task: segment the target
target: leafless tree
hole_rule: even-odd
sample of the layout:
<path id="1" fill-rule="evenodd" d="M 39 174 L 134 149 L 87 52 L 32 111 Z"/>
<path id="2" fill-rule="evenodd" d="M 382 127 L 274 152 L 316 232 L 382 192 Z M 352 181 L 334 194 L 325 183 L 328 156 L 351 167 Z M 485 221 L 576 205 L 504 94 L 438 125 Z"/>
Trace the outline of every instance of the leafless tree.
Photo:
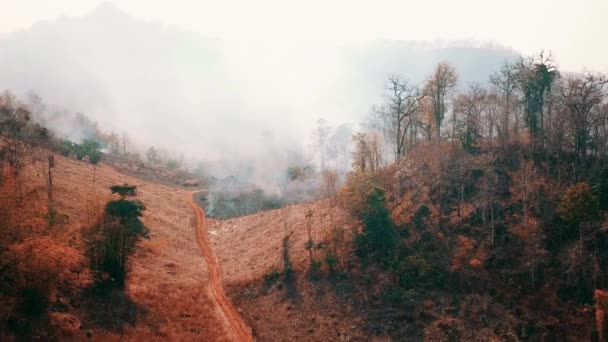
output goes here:
<path id="1" fill-rule="evenodd" d="M 333 165 L 338 174 L 338 178 L 345 175 L 350 167 L 351 161 L 351 151 L 353 131 L 349 125 L 344 124 L 338 126 L 333 129 L 328 142 L 328 157 L 333 160 Z"/>
<path id="2" fill-rule="evenodd" d="M 608 81 L 605 75 L 601 74 L 593 74 L 589 72 L 585 72 L 579 75 L 568 75 L 564 80 L 561 90 L 561 98 L 565 107 L 568 111 L 568 116 L 573 133 L 574 147 L 576 156 L 580 159 L 584 159 L 587 154 L 587 149 L 590 144 L 591 132 L 591 127 L 603 122 L 597 122 L 592 114 L 595 107 L 601 105 L 606 95 L 604 88 Z"/>
<path id="3" fill-rule="evenodd" d="M 360 171 L 369 171 L 374 172 L 383 165 L 382 150 L 382 144 L 379 136 L 376 132 L 362 133 L 361 132 L 354 135 L 353 139 L 355 143 L 355 150 L 353 154 L 353 168 Z"/>
<path id="4" fill-rule="evenodd" d="M 328 142 L 330 130 L 324 118 L 318 118 L 315 129 L 313 132 L 313 140 L 316 151 L 319 154 L 320 168 L 321 171 L 325 170 L 326 165 L 326 161 L 328 149 Z"/>
<path id="5" fill-rule="evenodd" d="M 465 91 L 457 96 L 454 100 L 454 105 L 452 123 L 452 140 L 458 137 L 461 141 L 463 146 L 467 150 L 475 146 L 477 141 L 481 136 L 481 124 L 483 120 L 484 113 L 486 113 L 487 97 L 487 91 L 477 83 L 470 83 Z M 492 134 L 490 129 L 490 135 Z"/>
<path id="6" fill-rule="evenodd" d="M 514 110 L 517 85 L 515 71 L 515 66 L 507 62 L 505 62 L 500 71 L 490 76 L 490 82 L 496 89 L 502 101 L 501 120 L 501 128 L 499 131 L 500 138 L 504 141 L 509 141 L 511 130 L 510 126 L 512 123 L 511 115 L 513 110 Z M 518 131 L 514 130 L 512 131 L 515 133 Z"/>
<path id="7" fill-rule="evenodd" d="M 447 110 L 447 95 L 456 87 L 458 79 L 456 71 L 454 67 L 447 63 L 439 63 L 433 72 L 428 78 L 424 89 L 424 93 L 430 100 L 432 107 L 436 132 L 436 137 L 439 142 L 441 133 L 441 125 Z"/>
<path id="8" fill-rule="evenodd" d="M 421 106 L 422 95 L 418 87 L 410 84 L 408 80 L 396 75 L 392 75 L 387 80 L 385 92 L 385 98 L 386 104 L 380 109 L 379 113 L 382 120 L 384 133 L 394 146 L 395 160 L 399 160 L 404 154 L 407 135 L 411 130 L 415 121 L 415 117 Z"/>

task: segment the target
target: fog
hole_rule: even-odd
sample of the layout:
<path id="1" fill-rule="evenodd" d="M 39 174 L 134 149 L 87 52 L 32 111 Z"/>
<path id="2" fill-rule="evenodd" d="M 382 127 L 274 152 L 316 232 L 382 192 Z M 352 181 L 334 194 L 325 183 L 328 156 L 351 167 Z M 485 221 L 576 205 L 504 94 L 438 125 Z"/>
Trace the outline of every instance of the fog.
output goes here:
<path id="1" fill-rule="evenodd" d="M 133 149 L 143 152 L 152 145 L 166 149 L 175 158 L 183 155 L 191 168 L 202 162 L 207 173 L 219 177 L 235 175 L 269 189 L 276 189 L 277 180 L 293 160 L 316 161 L 310 138 L 317 119 L 323 117 L 330 126 L 345 125 L 355 130 L 368 114 L 371 107 L 381 101 L 384 82 L 388 74 L 397 73 L 421 83 L 437 62 L 447 61 L 455 65 L 463 84 L 469 81 L 487 82 L 487 76 L 498 69 L 503 62 L 516 56 L 515 51 L 500 46 L 467 42 L 426 43 L 379 40 L 366 44 L 290 43 L 273 44 L 263 39 L 237 43 L 207 36 L 154 22 L 137 19 L 113 5 L 104 4 L 82 17 L 61 17 L 55 20 L 38 23 L 26 30 L 0 35 L 0 89 L 8 89 L 24 99 L 31 92 L 38 94 L 46 104 L 48 114 L 57 112 L 82 113 L 98 123 L 102 130 L 128 134 Z M 50 127 L 69 137 L 78 138 L 84 134 L 73 120 L 57 119 L 46 122 Z"/>

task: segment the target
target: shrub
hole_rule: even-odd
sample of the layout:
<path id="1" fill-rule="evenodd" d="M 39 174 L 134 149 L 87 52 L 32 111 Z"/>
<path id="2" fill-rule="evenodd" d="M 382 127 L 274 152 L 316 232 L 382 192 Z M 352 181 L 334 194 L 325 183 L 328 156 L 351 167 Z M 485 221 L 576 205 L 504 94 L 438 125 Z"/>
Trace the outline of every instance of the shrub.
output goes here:
<path id="1" fill-rule="evenodd" d="M 171 170 L 175 170 L 179 168 L 180 166 L 180 162 L 176 160 L 170 160 L 166 162 L 166 167 Z"/>
<path id="2" fill-rule="evenodd" d="M 316 260 L 312 260 L 310 263 L 310 267 L 309 274 L 311 279 L 314 280 L 318 280 L 320 279 L 321 271 L 321 265 L 322 265 L 321 261 Z"/>
<path id="3" fill-rule="evenodd" d="M 7 267 L 9 276 L 14 283 L 14 289 L 18 298 L 20 309 L 26 313 L 33 314 L 42 313 L 50 302 L 54 302 L 59 288 L 73 287 L 85 284 L 88 279 L 84 266 L 84 259 L 81 253 L 70 247 L 59 244 L 49 237 L 32 237 L 9 247 L 2 257 L 2 267 Z"/>
<path id="4" fill-rule="evenodd" d="M 314 244 L 313 240 L 308 240 L 306 244 L 305 243 L 305 248 L 307 251 L 311 251 L 314 245 Z"/>
<path id="5" fill-rule="evenodd" d="M 53 227 L 57 225 L 65 224 L 65 223 L 69 222 L 69 216 L 65 214 L 60 212 L 53 206 L 49 206 L 48 213 L 47 211 L 46 217 L 47 223 L 49 227 Z"/>
<path id="6" fill-rule="evenodd" d="M 362 218 L 369 198 L 376 188 L 376 184 L 373 175 L 368 172 L 351 172 L 348 176 L 345 184 L 338 194 L 338 205 L 355 217 Z"/>
<path id="7" fill-rule="evenodd" d="M 275 268 L 273 268 L 270 272 L 264 275 L 264 281 L 267 286 L 270 286 L 277 282 L 280 278 L 281 276 L 281 272 Z"/>
<path id="8" fill-rule="evenodd" d="M 326 264 L 328 267 L 330 274 L 333 274 L 335 271 L 335 269 L 338 264 L 339 260 L 337 256 L 334 252 L 328 252 L 325 256 L 324 260 Z"/>
<path id="9" fill-rule="evenodd" d="M 80 149 L 82 149 L 82 153 L 89 156 L 89 162 L 92 164 L 96 164 L 100 161 L 102 154 L 101 149 L 102 147 L 100 143 L 94 140 L 90 139 L 85 139 L 80 145 Z M 83 158 L 78 158 L 81 159 Z"/>
<path id="10" fill-rule="evenodd" d="M 384 200 L 384 192 L 380 189 L 375 189 L 368 197 L 365 209 L 362 215 L 364 228 L 363 233 L 356 237 L 355 242 L 357 246 L 359 254 L 363 256 L 371 251 L 379 254 L 384 257 L 392 256 L 399 242 L 399 237 L 395 229 Z"/>
<path id="11" fill-rule="evenodd" d="M 596 220 L 599 216 L 599 204 L 597 196 L 593 192 L 590 185 L 584 181 L 576 184 L 569 186 L 563 194 L 558 207 L 558 213 L 564 221 L 570 224 L 575 224 L 583 222 L 588 222 Z"/>
<path id="12" fill-rule="evenodd" d="M 76 143 L 68 139 L 63 139 L 62 142 L 59 153 L 63 155 L 64 156 L 69 156 L 75 152 Z"/>
<path id="13" fill-rule="evenodd" d="M 101 149 L 102 147 L 100 143 L 96 141 L 91 139 L 87 139 L 83 140 L 80 144 L 75 143 L 67 139 L 64 139 L 60 152 L 62 155 L 67 156 L 74 154 L 78 160 L 82 160 L 88 156 L 90 164 L 97 164 L 101 160 L 102 154 Z"/>

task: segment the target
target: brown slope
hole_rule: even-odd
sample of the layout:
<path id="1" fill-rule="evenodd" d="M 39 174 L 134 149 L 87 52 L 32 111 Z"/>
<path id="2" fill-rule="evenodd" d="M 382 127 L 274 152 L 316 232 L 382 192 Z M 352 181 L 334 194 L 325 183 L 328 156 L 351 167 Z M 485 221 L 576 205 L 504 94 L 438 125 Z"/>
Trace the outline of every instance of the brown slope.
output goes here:
<path id="1" fill-rule="evenodd" d="M 208 281 L 207 266 L 192 233 L 192 221 L 196 217 L 188 205 L 187 191 L 125 175 L 103 162 L 95 168 L 89 163 L 55 155 L 54 197 L 56 209 L 67 218 L 66 222 L 53 227 L 50 233 L 53 239 L 59 243 L 71 246 L 84 253 L 83 230 L 88 228 L 97 218 L 106 203 L 111 197 L 109 186 L 126 183 L 138 185 L 138 198 L 146 205 L 143 221 L 150 231 L 150 239 L 142 241 L 136 249 L 127 287 L 128 300 L 134 310 L 125 310 L 121 303 L 104 303 L 104 308 L 82 301 L 81 295 L 68 300 L 75 306 L 66 308 L 67 312 L 76 316 L 82 323 L 82 329 L 74 336 L 74 340 L 85 340 L 87 330 L 95 341 L 232 341 L 230 331 L 222 325 L 223 320 L 205 286 Z M 23 171 L 24 191 L 32 207 L 46 207 L 46 189 L 42 164 L 34 158 L 27 158 L 32 160 Z M 41 216 L 38 221 L 45 222 L 45 217 Z M 122 323 L 121 329 L 115 327 Z"/>

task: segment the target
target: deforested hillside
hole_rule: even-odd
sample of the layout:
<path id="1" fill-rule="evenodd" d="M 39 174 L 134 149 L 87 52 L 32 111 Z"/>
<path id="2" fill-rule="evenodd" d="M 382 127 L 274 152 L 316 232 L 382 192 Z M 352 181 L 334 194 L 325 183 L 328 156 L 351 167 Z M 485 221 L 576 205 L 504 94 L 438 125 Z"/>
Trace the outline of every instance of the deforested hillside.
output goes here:
<path id="1" fill-rule="evenodd" d="M 208 278 L 205 261 L 194 238 L 194 213 L 188 203 L 189 191 L 139 180 L 125 175 L 104 164 L 95 165 L 54 154 L 52 211 L 49 211 L 45 176 L 46 150 L 33 150 L 28 153 L 17 182 L 7 164 L 3 170 L 1 199 L 3 259 L 18 257 L 21 263 L 40 263 L 50 251 L 49 243 L 60 251 L 56 262 L 67 262 L 61 258 L 75 258 L 69 277 L 61 275 L 59 283 L 48 279 L 53 293 L 41 316 L 21 311 L 19 299 L 24 294 L 14 291 L 20 289 L 37 288 L 36 281 L 44 281 L 36 266 L 30 266 L 14 274 L 7 270 L 8 265 L 3 263 L 2 300 L 1 320 L 7 324 L 0 333 L 7 339 L 22 336 L 38 336 L 44 339 L 52 338 L 82 340 L 89 336 L 98 341 L 115 340 L 230 340 L 207 291 Z M 149 238 L 141 241 L 132 260 L 131 270 L 124 294 L 119 292 L 108 295 L 97 295 L 92 288 L 84 256 L 85 252 L 83 232 L 93 225 L 106 202 L 111 198 L 109 187 L 126 183 L 137 185 L 138 193 L 137 197 L 146 207 L 142 221 L 150 231 Z M 29 256 L 15 253 L 27 253 L 27 249 L 36 254 Z"/>
<path id="2" fill-rule="evenodd" d="M 358 227 L 343 210 L 337 207 L 334 199 L 310 203 L 291 205 L 282 208 L 226 220 L 210 220 L 208 230 L 223 270 L 224 283 L 236 305 L 240 307 L 256 338 L 261 341 L 285 341 L 368 340 L 369 335 L 362 330 L 363 312 L 354 307 L 355 299 L 353 289 L 345 289 L 339 286 L 350 286 L 338 271 L 327 281 L 328 263 L 339 271 L 344 266 L 342 262 L 349 260 L 350 242 Z"/>

